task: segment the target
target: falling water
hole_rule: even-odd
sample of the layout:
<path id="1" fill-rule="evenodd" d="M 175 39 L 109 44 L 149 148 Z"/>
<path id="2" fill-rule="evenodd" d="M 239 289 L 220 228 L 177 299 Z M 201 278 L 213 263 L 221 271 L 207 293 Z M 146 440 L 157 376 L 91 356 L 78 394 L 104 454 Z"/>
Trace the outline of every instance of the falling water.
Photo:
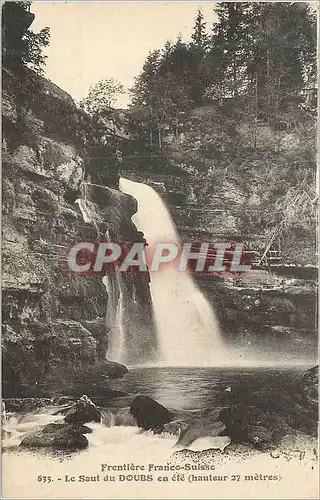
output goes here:
<path id="1" fill-rule="evenodd" d="M 123 361 L 124 351 L 124 336 L 125 336 L 123 324 L 123 301 L 122 278 L 118 268 L 116 268 L 112 271 L 115 275 L 113 276 L 107 274 L 101 279 L 106 289 L 108 297 L 106 316 L 106 324 L 109 330 L 108 339 L 108 357 L 113 360 L 119 361 Z M 93 225 L 97 231 L 97 239 L 99 239 L 99 229 L 97 223 L 97 215 L 94 210 L 93 205 L 87 198 L 87 189 L 88 183 L 82 183 L 82 198 L 77 199 L 75 203 L 79 208 L 83 218 L 84 222 L 93 224 Z M 109 232 L 107 229 L 105 236 L 110 243 Z"/>
<path id="2" fill-rule="evenodd" d="M 144 288 L 146 276 L 137 277 L 137 283 L 134 283 L 116 267 L 109 268 L 102 280 L 107 292 L 106 324 L 108 332 L 108 344 L 107 357 L 113 361 L 124 363 L 128 365 L 149 363 L 155 360 L 157 351 L 157 342 L 152 307 L 149 301 L 136 300 L 137 286 Z M 111 242 L 108 228 L 102 235 L 101 230 L 108 223 L 112 224 L 112 218 L 108 219 L 102 208 L 92 201 L 93 195 L 91 188 L 97 189 L 110 189 L 98 185 L 82 182 L 81 197 L 75 203 L 79 209 L 85 222 L 95 227 L 97 242 L 101 237 Z"/>
<path id="3" fill-rule="evenodd" d="M 106 288 L 108 296 L 108 301 L 106 317 L 106 323 L 109 329 L 108 340 L 108 358 L 116 361 L 123 362 L 124 350 L 124 340 L 123 311 L 123 293 L 121 287 L 121 276 L 119 270 L 115 269 L 115 279 L 110 279 L 107 273 L 102 279 L 102 281 Z M 116 288 L 117 285 L 118 291 Z"/>
<path id="4" fill-rule="evenodd" d="M 221 363 L 223 347 L 216 318 L 208 302 L 193 280 L 189 272 L 179 272 L 175 265 L 166 265 L 161 266 L 159 271 L 150 273 L 151 285 L 151 292 L 155 315 L 160 348 L 159 361 L 167 365 L 212 365 Z M 134 215 L 133 220 L 139 230 L 143 232 L 149 247 L 153 248 L 156 243 L 170 242 L 179 245 L 180 241 L 169 212 L 158 194 L 149 186 L 122 178 L 120 178 L 120 188 L 122 192 L 132 195 L 138 202 L 138 212 Z"/>
<path id="5" fill-rule="evenodd" d="M 108 296 L 108 302 L 106 316 L 106 322 L 110 330 L 108 337 L 108 356 L 111 360 L 120 361 L 118 362 L 124 361 L 124 353 L 125 337 L 123 317 L 123 289 L 121 273 L 116 266 L 113 271 L 111 269 L 109 273 L 114 272 L 113 280 L 108 273 L 101 279 L 106 288 Z M 107 241 L 110 241 L 109 231 L 107 229 L 106 234 Z"/>

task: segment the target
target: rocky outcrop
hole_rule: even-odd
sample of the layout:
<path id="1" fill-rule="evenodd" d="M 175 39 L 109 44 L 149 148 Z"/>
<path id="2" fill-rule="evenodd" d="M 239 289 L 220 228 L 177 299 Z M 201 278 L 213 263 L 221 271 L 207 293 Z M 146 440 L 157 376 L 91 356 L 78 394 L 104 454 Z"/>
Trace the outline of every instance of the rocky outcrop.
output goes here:
<path id="1" fill-rule="evenodd" d="M 50 423 L 45 426 L 42 432 L 45 434 L 51 434 L 56 432 L 59 430 L 66 429 L 66 424 L 60 423 Z M 78 425 L 77 430 L 82 434 L 90 434 L 93 432 L 91 428 L 85 425 Z"/>
<path id="2" fill-rule="evenodd" d="M 130 412 L 134 417 L 139 427 L 145 430 L 151 430 L 155 432 L 155 433 L 159 433 L 163 431 L 164 425 L 172 420 L 174 416 L 174 414 L 162 405 L 148 396 L 138 395 L 132 402 L 130 408 Z"/>
<path id="3" fill-rule="evenodd" d="M 283 389 L 277 387 L 273 391 L 268 388 L 251 392 L 243 390 L 241 394 L 241 403 L 233 404 L 222 409 L 219 414 L 219 420 L 223 422 L 232 440 L 239 442 L 249 443 L 256 448 L 265 449 L 271 448 L 276 445 L 286 436 L 306 435 L 313 436 L 317 435 L 318 420 L 317 409 L 311 405 L 308 404 L 299 389 L 299 385 L 296 381 L 296 383 Z M 231 397 L 232 391 L 230 394 L 231 399 L 239 399 L 239 395 L 235 394 Z"/>
<path id="4" fill-rule="evenodd" d="M 92 433 L 92 429 L 84 424 L 91 422 L 100 423 L 102 418 L 101 410 L 84 394 L 75 404 L 64 408 L 60 408 L 56 413 L 66 413 L 63 422 L 48 423 L 40 432 L 32 433 L 24 437 L 20 444 L 21 447 L 32 449 L 33 448 L 46 448 L 54 450 L 63 450 L 72 451 L 84 449 L 88 447 L 88 439 L 83 435 Z"/>
<path id="5" fill-rule="evenodd" d="M 109 291 L 102 281 L 103 274 L 79 275 L 69 271 L 66 260 L 68 252 L 74 244 L 84 241 L 105 241 L 107 230 L 111 238 L 131 242 L 141 237 L 130 219 L 136 210 L 136 201 L 118 190 L 118 175 L 115 162 L 108 164 L 103 159 L 100 141 L 92 136 L 92 124 L 75 106 L 70 96 L 28 70 L 21 76 L 4 69 L 3 74 L 3 218 L 3 301 L 3 335 L 3 396 L 39 396 L 59 392 L 59 387 L 68 386 L 90 368 L 103 364 L 106 377 L 122 376 L 126 371 L 122 366 L 106 361 L 108 338 L 117 328 L 116 312 L 120 295 L 124 308 L 128 308 L 127 323 L 124 327 L 129 333 L 128 357 L 124 356 L 122 361 L 126 362 L 138 355 L 134 344 L 136 332 L 140 335 L 141 317 L 149 318 L 149 331 L 153 330 L 153 314 L 150 296 L 148 274 L 142 277 L 130 276 L 124 278 L 120 288 L 114 274 L 109 275 Z M 76 200 L 82 197 L 89 206 L 96 220 L 87 221 Z M 100 155 L 103 163 L 97 171 L 95 157 Z M 146 356 L 152 356 L 153 346 L 151 341 Z M 51 383 L 48 392 L 40 385 Z M 106 325 L 106 312 L 108 308 L 114 312 L 109 314 Z M 107 148 L 112 151 L 112 139 L 104 138 L 111 143 Z M 137 298 L 132 306 L 132 294 Z"/>
<path id="6" fill-rule="evenodd" d="M 93 402 L 84 394 L 76 403 L 74 408 L 70 410 L 67 414 L 64 419 L 67 424 L 71 424 L 81 426 L 86 423 L 90 422 L 94 422 L 99 423 L 102 417 L 101 412 Z"/>
<path id="7" fill-rule="evenodd" d="M 87 439 L 79 429 L 72 426 L 53 424 L 57 428 L 51 428 L 49 433 L 45 428 L 42 432 L 26 436 L 21 442 L 20 447 L 31 449 L 46 448 L 54 450 L 58 450 L 73 451 L 86 449 L 89 443 Z"/>

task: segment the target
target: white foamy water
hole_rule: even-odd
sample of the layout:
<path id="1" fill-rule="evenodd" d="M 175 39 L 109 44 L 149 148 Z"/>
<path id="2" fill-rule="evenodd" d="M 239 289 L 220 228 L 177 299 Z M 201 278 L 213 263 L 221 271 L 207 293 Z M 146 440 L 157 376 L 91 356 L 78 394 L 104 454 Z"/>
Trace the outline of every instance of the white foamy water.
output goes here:
<path id="1" fill-rule="evenodd" d="M 52 407 L 47 407 L 31 413 L 7 413 L 4 428 L 10 437 L 2 440 L 2 449 L 14 448 L 14 447 L 18 446 L 24 437 L 29 434 L 41 430 L 46 424 L 62 421 L 61 415 L 52 415 L 58 410 L 57 405 Z"/>
<path id="2" fill-rule="evenodd" d="M 280 451 L 275 459 L 269 454 L 263 454 L 243 447 L 230 449 L 227 447 L 225 452 L 210 450 L 199 463 L 199 456 L 189 455 L 174 457 L 176 437 L 169 435 L 156 436 L 149 432 L 140 433 L 137 427 L 123 426 L 109 428 L 99 424 L 87 424 L 93 429 L 93 434 L 87 434 L 89 449 L 68 455 L 58 452 L 54 454 L 43 451 L 28 451 L 17 447 L 5 450 L 2 458 L 3 476 L 2 489 L 4 497 L 11 498 L 167 498 L 316 498 L 317 472 L 316 459 L 311 455 L 301 454 L 300 448 L 289 451 Z M 27 427 L 33 430 L 46 419 L 53 422 L 52 414 L 33 414 L 24 416 L 15 423 L 9 419 L 9 425 L 19 427 L 20 437 L 24 435 Z M 173 464 L 184 466 L 189 463 L 189 471 L 183 470 L 184 480 L 177 483 L 175 471 L 162 471 L 158 469 Z M 261 474 L 273 475 L 282 479 L 270 481 L 243 481 L 244 473 L 257 477 Z M 203 445 L 211 447 L 213 438 L 202 437 L 194 442 L 195 450 L 203 449 Z M 201 464 L 211 464 L 213 470 L 205 471 L 196 468 Z M 231 482 L 231 474 L 240 474 L 241 482 Z M 216 481 L 202 479 L 211 475 L 220 478 Z M 102 465 L 113 467 L 112 471 L 103 470 Z M 43 476 L 50 477 L 50 482 L 42 480 Z M 129 469 L 133 465 L 140 468 L 135 470 Z M 148 474 L 150 478 L 150 482 L 145 479 Z M 200 478 L 189 480 L 190 476 Z M 3 444 L 10 440 L 4 439 Z M 22 424 L 26 425 L 22 431 Z"/>
<path id="3" fill-rule="evenodd" d="M 102 424 L 87 424 L 92 430 L 92 434 L 86 434 L 89 444 L 88 449 L 70 454 L 57 451 L 51 452 L 45 450 L 27 450 L 19 447 L 20 442 L 28 434 L 39 431 L 45 423 L 63 421 L 62 416 L 56 417 L 50 413 L 34 413 L 27 415 L 9 415 L 4 429 L 12 435 L 2 441 L 3 455 L 3 489 L 5 494 L 26 498 L 37 497 L 36 490 L 40 497 L 50 497 L 69 496 L 68 491 L 72 491 L 70 497 L 83 495 L 84 489 L 88 484 L 78 484 L 79 475 L 85 475 L 93 478 L 99 476 L 99 485 L 93 480 L 89 487 L 100 486 L 105 492 L 103 497 L 113 498 L 115 494 L 109 496 L 110 484 L 104 479 L 107 475 L 116 477 L 117 488 L 119 488 L 120 475 L 135 474 L 144 474 L 140 471 L 120 470 L 124 464 L 140 464 L 147 468 L 148 463 L 166 464 L 175 450 L 174 446 L 177 440 L 176 436 L 165 434 L 161 436 L 155 435 L 151 432 L 141 432 L 137 427 L 129 426 L 121 426 L 107 427 Z M 102 473 L 100 464 L 107 464 L 121 467 L 117 470 Z M 38 480 L 39 475 L 51 476 L 53 484 L 40 484 Z M 77 484 L 65 483 L 65 475 L 76 477 Z M 92 497 L 96 496 L 92 489 Z M 86 495 L 90 496 L 89 490 Z"/>
<path id="4" fill-rule="evenodd" d="M 204 364 L 218 365 L 223 353 L 223 343 L 221 338 L 217 321 L 210 305 L 193 280 L 189 272 L 179 272 L 176 265 L 165 264 L 156 272 L 150 272 L 151 286 L 150 286 L 160 347 L 159 360 L 164 365 L 179 365 L 198 366 Z M 133 217 L 133 221 L 139 230 L 143 232 L 149 247 L 154 248 L 157 243 L 173 243 L 180 247 L 181 243 L 169 212 L 161 198 L 151 186 L 120 178 L 120 190 L 131 195 L 138 201 L 138 211 Z"/>

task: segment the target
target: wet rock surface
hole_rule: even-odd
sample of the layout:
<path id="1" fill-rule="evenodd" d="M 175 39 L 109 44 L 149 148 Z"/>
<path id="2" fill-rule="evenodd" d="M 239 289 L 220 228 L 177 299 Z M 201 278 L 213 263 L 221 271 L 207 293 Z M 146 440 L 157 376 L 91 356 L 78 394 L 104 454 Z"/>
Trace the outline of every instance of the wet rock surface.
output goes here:
<path id="1" fill-rule="evenodd" d="M 238 391 L 231 391 L 229 396 L 231 404 L 220 411 L 219 418 L 225 425 L 233 441 L 247 443 L 258 449 L 267 449 L 277 444 L 286 436 L 296 436 L 300 434 L 312 436 L 317 436 L 318 418 L 317 408 L 306 399 L 300 389 L 299 380 L 290 386 L 282 388 L 278 387 L 273 390 L 266 388 L 251 392 L 245 390 L 240 394 L 234 394 Z M 233 400 L 241 400 L 240 404 L 231 401 Z"/>
<path id="2" fill-rule="evenodd" d="M 87 448 L 89 443 L 84 434 L 88 434 L 92 433 L 92 429 L 84 424 L 88 422 L 100 423 L 101 419 L 101 411 L 85 394 L 74 404 L 69 405 L 64 408 L 60 408 L 56 413 L 60 414 L 67 413 L 63 421 L 50 423 L 46 425 L 39 431 L 29 434 L 22 439 L 20 446 L 26 448 L 46 448 L 54 450 L 65 450 L 70 451 L 81 450 Z"/>
<path id="3" fill-rule="evenodd" d="M 69 424 L 61 423 L 50 423 L 45 426 L 42 432 L 45 434 L 54 434 L 62 430 L 67 430 L 71 428 L 67 425 Z M 73 428 L 82 434 L 90 434 L 93 432 L 91 428 L 85 425 L 74 425 Z"/>
<path id="4" fill-rule="evenodd" d="M 130 412 L 134 417 L 139 427 L 145 430 L 152 430 L 156 433 L 159 433 L 163 431 L 164 425 L 173 420 L 174 414 L 158 402 L 147 396 L 138 395 L 132 402 L 130 408 Z"/>
<path id="5" fill-rule="evenodd" d="M 89 422 L 94 422 L 99 423 L 102 417 L 101 412 L 97 407 L 88 397 L 84 395 L 76 402 L 75 407 L 70 410 L 67 414 L 64 419 L 67 424 L 71 424 L 82 425 Z"/>
<path id="6" fill-rule="evenodd" d="M 226 429 L 225 424 L 219 421 L 200 420 L 189 424 L 180 432 L 179 438 L 176 444 L 179 446 L 190 446 L 193 442 L 199 438 L 204 437 L 216 437 L 221 435 L 225 433 Z"/>
<path id="7" fill-rule="evenodd" d="M 59 450 L 73 451 L 80 450 L 87 448 L 89 443 L 87 439 L 79 429 L 75 427 L 66 425 L 60 426 L 59 424 L 55 430 L 52 426 L 49 432 L 43 431 L 39 433 L 26 436 L 20 444 L 21 447 L 30 449 L 37 448 L 47 448 Z"/>

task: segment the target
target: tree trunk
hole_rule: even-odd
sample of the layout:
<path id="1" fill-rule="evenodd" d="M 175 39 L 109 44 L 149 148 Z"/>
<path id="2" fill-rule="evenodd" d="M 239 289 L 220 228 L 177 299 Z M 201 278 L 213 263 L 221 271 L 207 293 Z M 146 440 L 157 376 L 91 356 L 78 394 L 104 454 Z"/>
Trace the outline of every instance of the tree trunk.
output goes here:
<path id="1" fill-rule="evenodd" d="M 158 129 L 158 143 L 160 150 L 162 147 L 161 132 L 161 130 L 159 126 Z"/>
<path id="2" fill-rule="evenodd" d="M 256 74 L 255 91 L 255 110 L 254 129 L 254 150 L 256 149 L 257 143 L 257 137 L 258 119 L 258 69 Z"/>
<path id="3" fill-rule="evenodd" d="M 267 98 L 267 123 L 270 124 L 270 111 L 271 91 L 270 72 L 270 64 L 269 53 L 269 49 L 267 49 L 267 59 L 266 68 L 267 76 L 266 80 Z"/>
<path id="4" fill-rule="evenodd" d="M 236 61 L 234 58 L 233 65 L 233 75 L 234 87 L 233 91 L 234 97 L 237 97 L 238 95 L 237 76 L 237 68 Z"/>

